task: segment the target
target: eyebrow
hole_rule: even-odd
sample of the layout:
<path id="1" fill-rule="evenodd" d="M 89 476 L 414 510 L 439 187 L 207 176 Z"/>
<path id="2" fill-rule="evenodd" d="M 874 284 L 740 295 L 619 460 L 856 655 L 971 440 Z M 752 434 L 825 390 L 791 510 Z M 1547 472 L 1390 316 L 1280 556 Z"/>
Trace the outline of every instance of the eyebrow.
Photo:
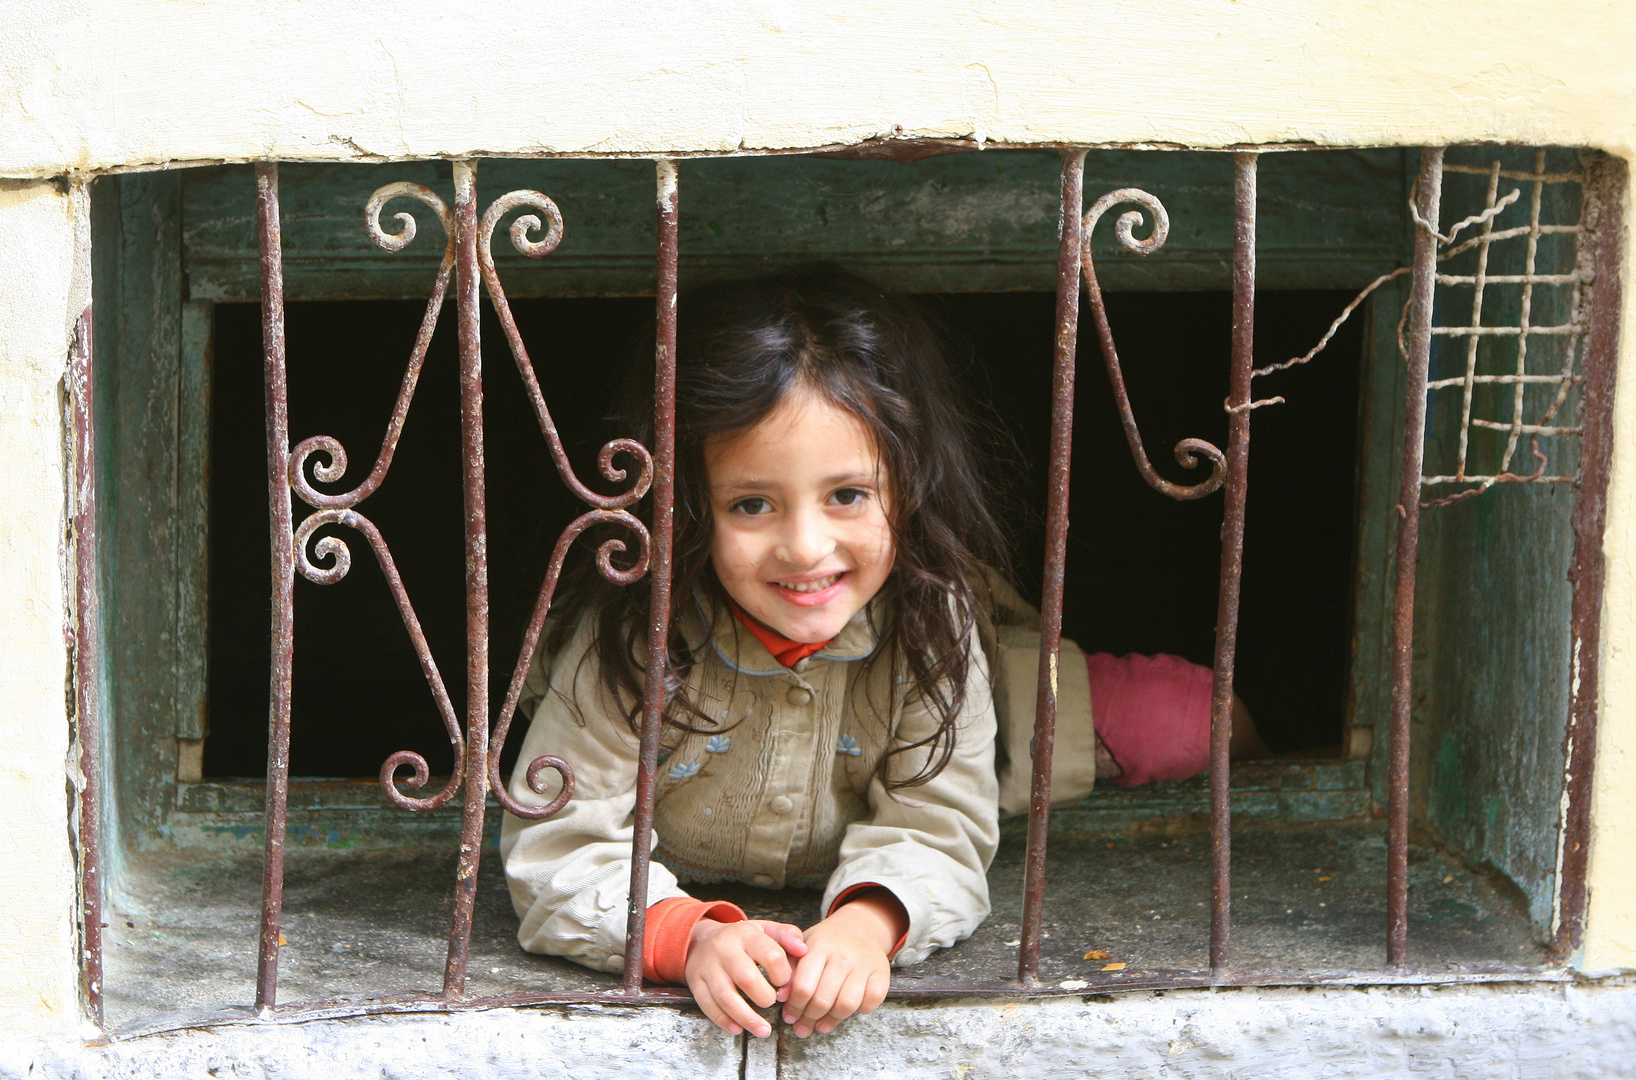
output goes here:
<path id="1" fill-rule="evenodd" d="M 832 475 L 820 479 L 819 484 L 823 487 L 860 486 L 873 486 L 877 481 L 877 473 L 860 471 Z M 711 485 L 714 490 L 725 493 L 762 490 L 769 486 L 773 481 L 756 477 L 749 477 L 725 484 Z"/>

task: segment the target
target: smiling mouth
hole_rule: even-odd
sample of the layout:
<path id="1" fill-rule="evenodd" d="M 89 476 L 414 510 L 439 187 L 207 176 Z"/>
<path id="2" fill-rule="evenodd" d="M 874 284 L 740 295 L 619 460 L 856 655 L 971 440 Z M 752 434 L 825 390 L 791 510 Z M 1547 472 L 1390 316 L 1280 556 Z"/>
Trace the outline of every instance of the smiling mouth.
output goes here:
<path id="1" fill-rule="evenodd" d="M 847 572 L 843 571 L 825 577 L 808 581 L 793 582 L 777 581 L 771 583 L 782 589 L 801 594 L 812 594 L 821 592 L 835 585 Z"/>

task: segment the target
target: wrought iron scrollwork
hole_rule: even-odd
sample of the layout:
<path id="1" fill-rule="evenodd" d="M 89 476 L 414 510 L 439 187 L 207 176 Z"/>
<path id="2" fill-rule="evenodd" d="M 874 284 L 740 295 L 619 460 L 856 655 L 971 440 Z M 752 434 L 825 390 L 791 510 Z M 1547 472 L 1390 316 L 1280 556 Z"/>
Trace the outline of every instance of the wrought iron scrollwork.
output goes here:
<path id="1" fill-rule="evenodd" d="M 421 185 L 395 182 L 377 189 L 365 205 L 366 229 L 374 244 L 391 253 L 403 250 L 417 235 L 416 217 L 405 211 L 393 215 L 400 231 L 386 232 L 380 220 L 384 207 L 395 198 L 413 198 L 432 210 L 445 234 L 445 245 L 436 278 L 379 452 L 369 475 L 353 489 L 338 494 L 319 491 L 308 478 L 309 462 L 313 479 L 326 485 L 341 482 L 349 466 L 345 448 L 337 439 L 323 434 L 304 440 L 291 450 L 287 477 L 290 488 L 315 510 L 294 531 L 296 570 L 316 584 L 333 584 L 346 576 L 351 567 L 351 552 L 343 538 L 324 535 L 308 548 L 316 530 L 328 524 L 354 529 L 366 537 L 380 565 L 435 700 L 454 753 L 455 767 L 444 787 L 430 797 L 419 798 L 402 793 L 393 782 L 398 769 L 409 766 L 412 786 L 423 787 L 431 780 L 426 760 L 412 750 L 392 754 L 381 769 L 382 788 L 393 805 L 422 812 L 446 805 L 460 788 L 467 745 L 444 683 L 385 540 L 371 520 L 351 509 L 379 489 L 390 468 L 453 272 L 456 232 L 453 212 L 436 193 Z"/>
<path id="2" fill-rule="evenodd" d="M 314 509 L 294 532 L 296 570 L 315 584 L 335 584 L 350 572 L 352 554 L 345 540 L 335 535 L 314 536 L 328 524 L 355 530 L 366 538 L 381 568 L 415 650 L 454 751 L 455 768 L 447 783 L 430 797 L 413 797 L 397 788 L 401 779 L 418 788 L 431 782 L 427 759 L 412 750 L 397 751 L 386 759 L 379 774 L 383 790 L 394 806 L 422 812 L 446 805 L 460 789 L 465 775 L 467 740 L 385 539 L 371 520 L 353 508 L 376 491 L 388 474 L 452 277 L 459 237 L 455 213 L 434 191 L 413 183 L 392 183 L 375 190 L 365 206 L 366 229 L 374 244 L 389 252 L 403 251 L 418 235 L 413 214 L 396 212 L 397 232 L 388 232 L 380 215 L 393 199 L 413 198 L 432 210 L 445 233 L 445 247 L 412 353 L 373 468 L 358 485 L 344 492 L 323 492 L 316 485 L 338 484 L 348 472 L 348 455 L 339 440 L 325 434 L 305 439 L 292 449 L 287 472 L 288 487 Z M 559 794 L 543 806 L 526 806 L 510 795 L 499 774 L 500 755 L 569 550 L 580 535 L 595 525 L 617 525 L 630 532 L 631 540 L 609 537 L 598 546 L 595 557 L 600 572 L 611 581 L 629 585 L 647 573 L 651 538 L 643 522 L 627 510 L 648 492 L 654 472 L 648 448 L 631 439 L 615 439 L 601 448 L 597 461 L 600 474 L 614 485 L 629 481 L 622 491 L 604 495 L 586 486 L 573 471 L 506 299 L 491 253 L 492 237 L 504 216 L 522 207 L 532 211 L 515 217 L 508 229 L 513 246 L 526 257 L 541 258 L 555 250 L 563 235 L 563 218 L 554 201 L 540 192 L 520 189 L 499 197 L 486 209 L 473 239 L 482 280 L 495 306 L 558 475 L 574 494 L 592 508 L 569 524 L 556 543 L 489 747 L 486 773 L 495 796 L 508 811 L 533 820 L 555 814 L 572 796 L 575 781 L 570 763 L 549 754 L 530 762 L 524 774 L 528 788 L 542 797 L 548 790 L 544 772 L 557 772 L 561 782 Z M 635 462 L 635 474 L 618 460 L 622 455 Z M 614 558 L 626 554 L 630 565 L 617 565 Z"/>
<path id="3" fill-rule="evenodd" d="M 1175 460 L 1185 469 L 1196 469 L 1209 460 L 1212 475 L 1195 485 L 1180 485 L 1162 478 L 1149 460 L 1131 406 L 1116 351 L 1092 257 L 1092 239 L 1096 224 L 1112 207 L 1129 202 L 1141 208 L 1124 211 L 1116 220 L 1115 233 L 1122 247 L 1143 257 L 1161 248 L 1168 237 L 1169 215 L 1158 198 L 1138 188 L 1121 188 L 1103 195 L 1084 213 L 1081 246 L 1081 267 L 1100 345 L 1130 450 L 1139 473 L 1151 487 L 1177 500 L 1194 500 L 1211 494 L 1223 485 L 1227 470 L 1227 459 L 1220 449 L 1206 440 L 1188 437 L 1174 447 Z M 1136 237 L 1135 229 L 1144 223 L 1143 209 L 1151 218 L 1152 225 L 1145 239 Z"/>
<path id="4" fill-rule="evenodd" d="M 320 537 L 309 555 L 308 545 L 317 529 L 331 524 L 353 529 L 363 534 L 373 550 L 405 626 L 453 747 L 455 760 L 454 772 L 443 788 L 430 797 L 418 798 L 401 793 L 393 783 L 396 771 L 405 764 L 413 768 L 412 786 L 423 787 L 431 780 L 426 759 L 410 750 L 394 753 L 381 768 L 381 782 L 388 799 L 401 808 L 418 811 L 433 810 L 446 804 L 459 789 L 466 743 L 442 677 L 388 547 L 377 527 L 365 516 L 349 508 L 317 509 L 302 521 L 295 532 L 296 567 L 301 574 L 317 584 L 331 585 L 345 577 L 351 566 L 351 554 L 345 542 L 337 536 Z M 329 566 L 319 566 L 314 560 L 332 560 Z"/>
<path id="5" fill-rule="evenodd" d="M 638 474 L 625 490 L 609 496 L 593 491 L 578 478 L 569 461 L 503 289 L 492 255 L 493 235 L 504 215 L 523 206 L 539 212 L 517 216 L 509 230 L 512 243 L 522 255 L 538 259 L 552 252 L 561 240 L 564 222 L 554 201 L 538 191 L 518 190 L 496 199 L 483 215 L 477 234 L 478 265 L 559 477 L 577 498 L 594 508 L 574 520 L 559 537 L 529 623 L 504 703 L 496 718 L 489 749 L 489 782 L 495 797 L 508 812 L 531 820 L 556 814 L 573 794 L 573 771 L 563 759 L 547 755 L 531 761 L 525 773 L 528 789 L 543 797 L 547 790 L 540 776 L 547 768 L 557 772 L 563 781 L 559 794 L 545 806 L 531 806 L 518 802 L 507 789 L 499 772 L 499 761 L 566 557 L 575 539 L 594 524 L 613 524 L 629 530 L 636 542 L 635 564 L 623 570 L 614 564 L 613 557 L 628 550 L 626 542 L 614 536 L 599 545 L 596 557 L 599 571 L 612 582 L 632 584 L 647 572 L 650 535 L 641 521 L 626 510 L 646 494 L 652 483 L 652 458 L 647 448 L 632 439 L 615 439 L 601 448 L 597 468 L 608 481 L 619 484 L 631 475 L 615 461 L 621 453 L 635 460 Z"/>
<path id="6" fill-rule="evenodd" d="M 555 249 L 564 230 L 560 212 L 551 198 L 533 190 L 514 191 L 496 200 L 484 214 L 477 236 L 477 250 L 480 269 L 559 476 L 576 497 L 589 505 L 604 510 L 620 510 L 635 504 L 651 487 L 652 461 L 648 449 L 632 439 L 616 439 L 602 448 L 598 460 L 599 469 L 610 482 L 619 483 L 629 475 L 613 461 L 621 452 L 635 459 L 639 468 L 637 478 L 626 491 L 611 496 L 599 494 L 582 483 L 572 468 L 538 382 L 530 357 L 513 318 L 492 256 L 492 234 L 504 214 L 519 207 L 528 206 L 545 213 L 548 224 L 532 213 L 515 219 L 509 231 L 515 248 L 529 258 L 542 258 Z M 545 228 L 545 236 L 531 241 L 529 233 Z"/>
<path id="7" fill-rule="evenodd" d="M 377 490 L 390 467 L 447 292 L 454 266 L 456 228 L 452 211 L 436 193 L 421 185 L 402 182 L 385 185 L 373 193 L 366 206 L 366 228 L 373 242 L 390 253 L 404 249 L 417 235 L 416 219 L 406 211 L 394 214 L 401 231 L 388 234 L 381 226 L 380 215 L 387 203 L 398 198 L 415 198 L 434 211 L 445 233 L 445 249 L 375 465 L 363 482 L 349 492 L 334 494 L 319 492 L 307 479 L 308 461 L 320 453 L 328 460 L 312 467 L 313 476 L 321 483 L 338 483 L 347 470 L 347 453 L 338 441 L 326 435 L 303 440 L 292 451 L 289 470 L 289 484 L 306 503 L 320 509 L 353 507 Z"/>
<path id="8" fill-rule="evenodd" d="M 596 524 L 617 524 L 629 529 L 638 542 L 634 564 L 624 570 L 613 564 L 613 557 L 628 550 L 624 540 L 613 536 L 598 546 L 596 558 L 600 573 L 619 584 L 633 584 L 647 572 L 649 557 L 649 533 L 641 521 L 625 510 L 592 509 L 576 518 L 559 537 L 526 631 L 522 648 L 492 734 L 489 763 L 490 786 L 497 800 L 508 811 L 520 817 L 535 820 L 551 816 L 563 807 L 572 795 L 573 779 L 570 767 L 560 758 L 545 755 L 531 762 L 526 773 L 527 786 L 542 797 L 547 791 L 539 776 L 548 767 L 560 773 L 563 784 L 558 796 L 545 806 L 531 806 L 518 802 L 508 791 L 499 772 L 500 753 L 517 707 L 568 551 L 581 533 Z"/>

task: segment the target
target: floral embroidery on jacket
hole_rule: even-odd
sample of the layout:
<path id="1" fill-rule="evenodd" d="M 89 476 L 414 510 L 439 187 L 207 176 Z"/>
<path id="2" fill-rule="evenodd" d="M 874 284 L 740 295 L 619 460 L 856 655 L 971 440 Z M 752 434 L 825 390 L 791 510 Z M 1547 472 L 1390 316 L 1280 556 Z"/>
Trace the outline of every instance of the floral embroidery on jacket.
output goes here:
<path id="1" fill-rule="evenodd" d="M 862 751 L 857 739 L 853 735 L 843 733 L 838 737 L 836 750 L 837 754 L 855 756 L 861 756 Z"/>
<path id="2" fill-rule="evenodd" d="M 701 765 L 697 760 L 686 762 L 679 762 L 671 767 L 667 772 L 668 779 L 679 780 L 694 776 L 700 771 Z"/>
<path id="3" fill-rule="evenodd" d="M 712 737 L 706 744 L 705 749 L 708 753 L 719 754 L 726 753 L 731 749 L 731 736 L 719 734 Z"/>

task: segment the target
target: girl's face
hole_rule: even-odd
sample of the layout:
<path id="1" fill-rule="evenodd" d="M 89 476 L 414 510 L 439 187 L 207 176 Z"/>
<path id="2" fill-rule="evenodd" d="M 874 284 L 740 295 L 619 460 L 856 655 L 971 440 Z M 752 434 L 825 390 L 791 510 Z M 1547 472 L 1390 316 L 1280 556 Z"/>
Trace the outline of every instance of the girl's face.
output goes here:
<path id="1" fill-rule="evenodd" d="M 871 433 L 860 420 L 808 389 L 797 386 L 761 422 L 742 432 L 708 439 L 704 453 L 713 519 L 712 560 L 716 575 L 731 598 L 752 617 L 792 641 L 810 643 L 830 640 L 879 591 L 891 570 L 895 552 L 888 514 L 889 491 Z"/>

